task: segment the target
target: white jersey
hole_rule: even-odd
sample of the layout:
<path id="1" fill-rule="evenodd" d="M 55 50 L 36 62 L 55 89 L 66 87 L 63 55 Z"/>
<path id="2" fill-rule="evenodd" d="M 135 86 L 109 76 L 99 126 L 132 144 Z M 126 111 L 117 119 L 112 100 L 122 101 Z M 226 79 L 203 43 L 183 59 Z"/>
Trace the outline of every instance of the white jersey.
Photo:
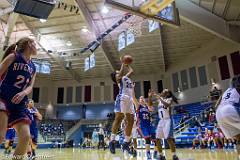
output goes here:
<path id="1" fill-rule="evenodd" d="M 132 97 L 133 93 L 133 85 L 131 79 L 126 76 L 123 76 L 120 83 L 120 88 L 119 95 L 124 96 Z"/>
<path id="2" fill-rule="evenodd" d="M 240 100 L 240 96 L 238 92 L 235 88 L 229 88 L 223 93 L 221 101 L 219 105 L 220 106 L 228 105 L 229 104 L 233 105 L 238 104 L 239 106 Z"/>
<path id="3" fill-rule="evenodd" d="M 165 107 L 163 103 L 159 100 L 158 109 L 159 118 L 162 119 L 170 119 L 171 114 L 170 116 L 170 109 L 172 108 L 168 107 Z M 170 103 L 172 100 L 172 98 L 163 98 L 164 101 L 168 103 Z"/>

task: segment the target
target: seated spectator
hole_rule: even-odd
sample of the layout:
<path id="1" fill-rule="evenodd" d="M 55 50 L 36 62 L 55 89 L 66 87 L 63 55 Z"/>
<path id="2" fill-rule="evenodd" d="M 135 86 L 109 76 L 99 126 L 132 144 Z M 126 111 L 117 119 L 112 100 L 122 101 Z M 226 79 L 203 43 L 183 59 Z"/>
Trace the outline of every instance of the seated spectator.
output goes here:
<path id="1" fill-rule="evenodd" d="M 209 114 L 208 118 L 209 120 L 208 119 L 209 124 L 212 124 L 216 122 L 216 117 L 214 112 L 212 111 L 210 111 Z"/>
<path id="2" fill-rule="evenodd" d="M 217 145 L 218 149 L 219 149 L 223 148 L 224 144 L 224 139 L 225 139 L 224 135 L 221 130 L 221 129 L 216 126 L 215 126 L 213 131 L 215 140 L 215 142 Z"/>
<path id="3" fill-rule="evenodd" d="M 195 149 L 197 144 L 198 146 L 199 144 L 199 148 L 203 148 L 204 146 L 204 135 L 201 130 L 201 127 L 198 128 L 198 133 L 194 139 L 193 140 L 193 144 L 192 149 Z"/>
<path id="4" fill-rule="evenodd" d="M 217 147 L 215 136 L 213 133 L 213 130 L 208 130 L 207 134 L 205 134 L 207 142 L 207 145 L 210 150 L 212 147 L 215 148 Z"/>
<path id="5" fill-rule="evenodd" d="M 190 124 L 189 124 L 191 128 L 200 127 L 202 126 L 200 122 L 199 122 L 197 117 L 194 117 L 190 122 Z"/>

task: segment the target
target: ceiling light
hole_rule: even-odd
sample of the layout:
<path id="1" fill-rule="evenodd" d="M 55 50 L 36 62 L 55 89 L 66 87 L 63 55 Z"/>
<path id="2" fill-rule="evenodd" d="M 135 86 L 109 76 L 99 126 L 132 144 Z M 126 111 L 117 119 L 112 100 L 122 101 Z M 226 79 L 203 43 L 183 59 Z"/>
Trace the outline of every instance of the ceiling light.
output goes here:
<path id="1" fill-rule="evenodd" d="M 67 41 L 66 45 L 68 46 L 72 46 L 72 42 L 71 41 Z"/>
<path id="2" fill-rule="evenodd" d="M 181 91 L 180 87 L 177 88 L 178 93 L 182 92 Z"/>
<path id="3" fill-rule="evenodd" d="M 40 19 L 41 24 L 42 23 L 44 23 L 48 20 L 44 19 Z"/>
<path id="4" fill-rule="evenodd" d="M 81 31 L 84 32 L 88 32 L 89 31 L 86 26 L 82 28 Z"/>
<path id="5" fill-rule="evenodd" d="M 30 33 L 29 38 L 34 39 L 35 39 L 35 37 L 32 33 L 31 35 Z"/>
<path id="6" fill-rule="evenodd" d="M 104 5 L 101 11 L 104 15 L 105 14 L 109 12 L 109 9 L 105 6 Z"/>

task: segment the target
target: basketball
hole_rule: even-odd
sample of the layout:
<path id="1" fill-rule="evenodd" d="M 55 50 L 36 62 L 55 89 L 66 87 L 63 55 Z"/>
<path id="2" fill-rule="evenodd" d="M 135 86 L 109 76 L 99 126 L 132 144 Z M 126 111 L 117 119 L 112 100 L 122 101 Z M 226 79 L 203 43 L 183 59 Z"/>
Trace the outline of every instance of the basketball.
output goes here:
<path id="1" fill-rule="evenodd" d="M 126 56 L 123 56 L 122 61 L 123 63 L 128 65 L 132 63 L 133 61 L 133 60 L 132 56 L 128 55 L 124 55 Z"/>

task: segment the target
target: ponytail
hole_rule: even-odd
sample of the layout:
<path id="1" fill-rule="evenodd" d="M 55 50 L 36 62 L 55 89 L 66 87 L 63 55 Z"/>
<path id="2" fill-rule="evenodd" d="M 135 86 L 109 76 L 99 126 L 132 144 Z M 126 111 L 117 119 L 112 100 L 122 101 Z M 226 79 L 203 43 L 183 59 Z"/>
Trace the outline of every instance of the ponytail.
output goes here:
<path id="1" fill-rule="evenodd" d="M 12 44 L 12 45 L 8 47 L 3 56 L 1 61 L 3 61 L 6 57 L 12 53 L 15 53 L 16 51 L 17 45 L 16 44 Z"/>

